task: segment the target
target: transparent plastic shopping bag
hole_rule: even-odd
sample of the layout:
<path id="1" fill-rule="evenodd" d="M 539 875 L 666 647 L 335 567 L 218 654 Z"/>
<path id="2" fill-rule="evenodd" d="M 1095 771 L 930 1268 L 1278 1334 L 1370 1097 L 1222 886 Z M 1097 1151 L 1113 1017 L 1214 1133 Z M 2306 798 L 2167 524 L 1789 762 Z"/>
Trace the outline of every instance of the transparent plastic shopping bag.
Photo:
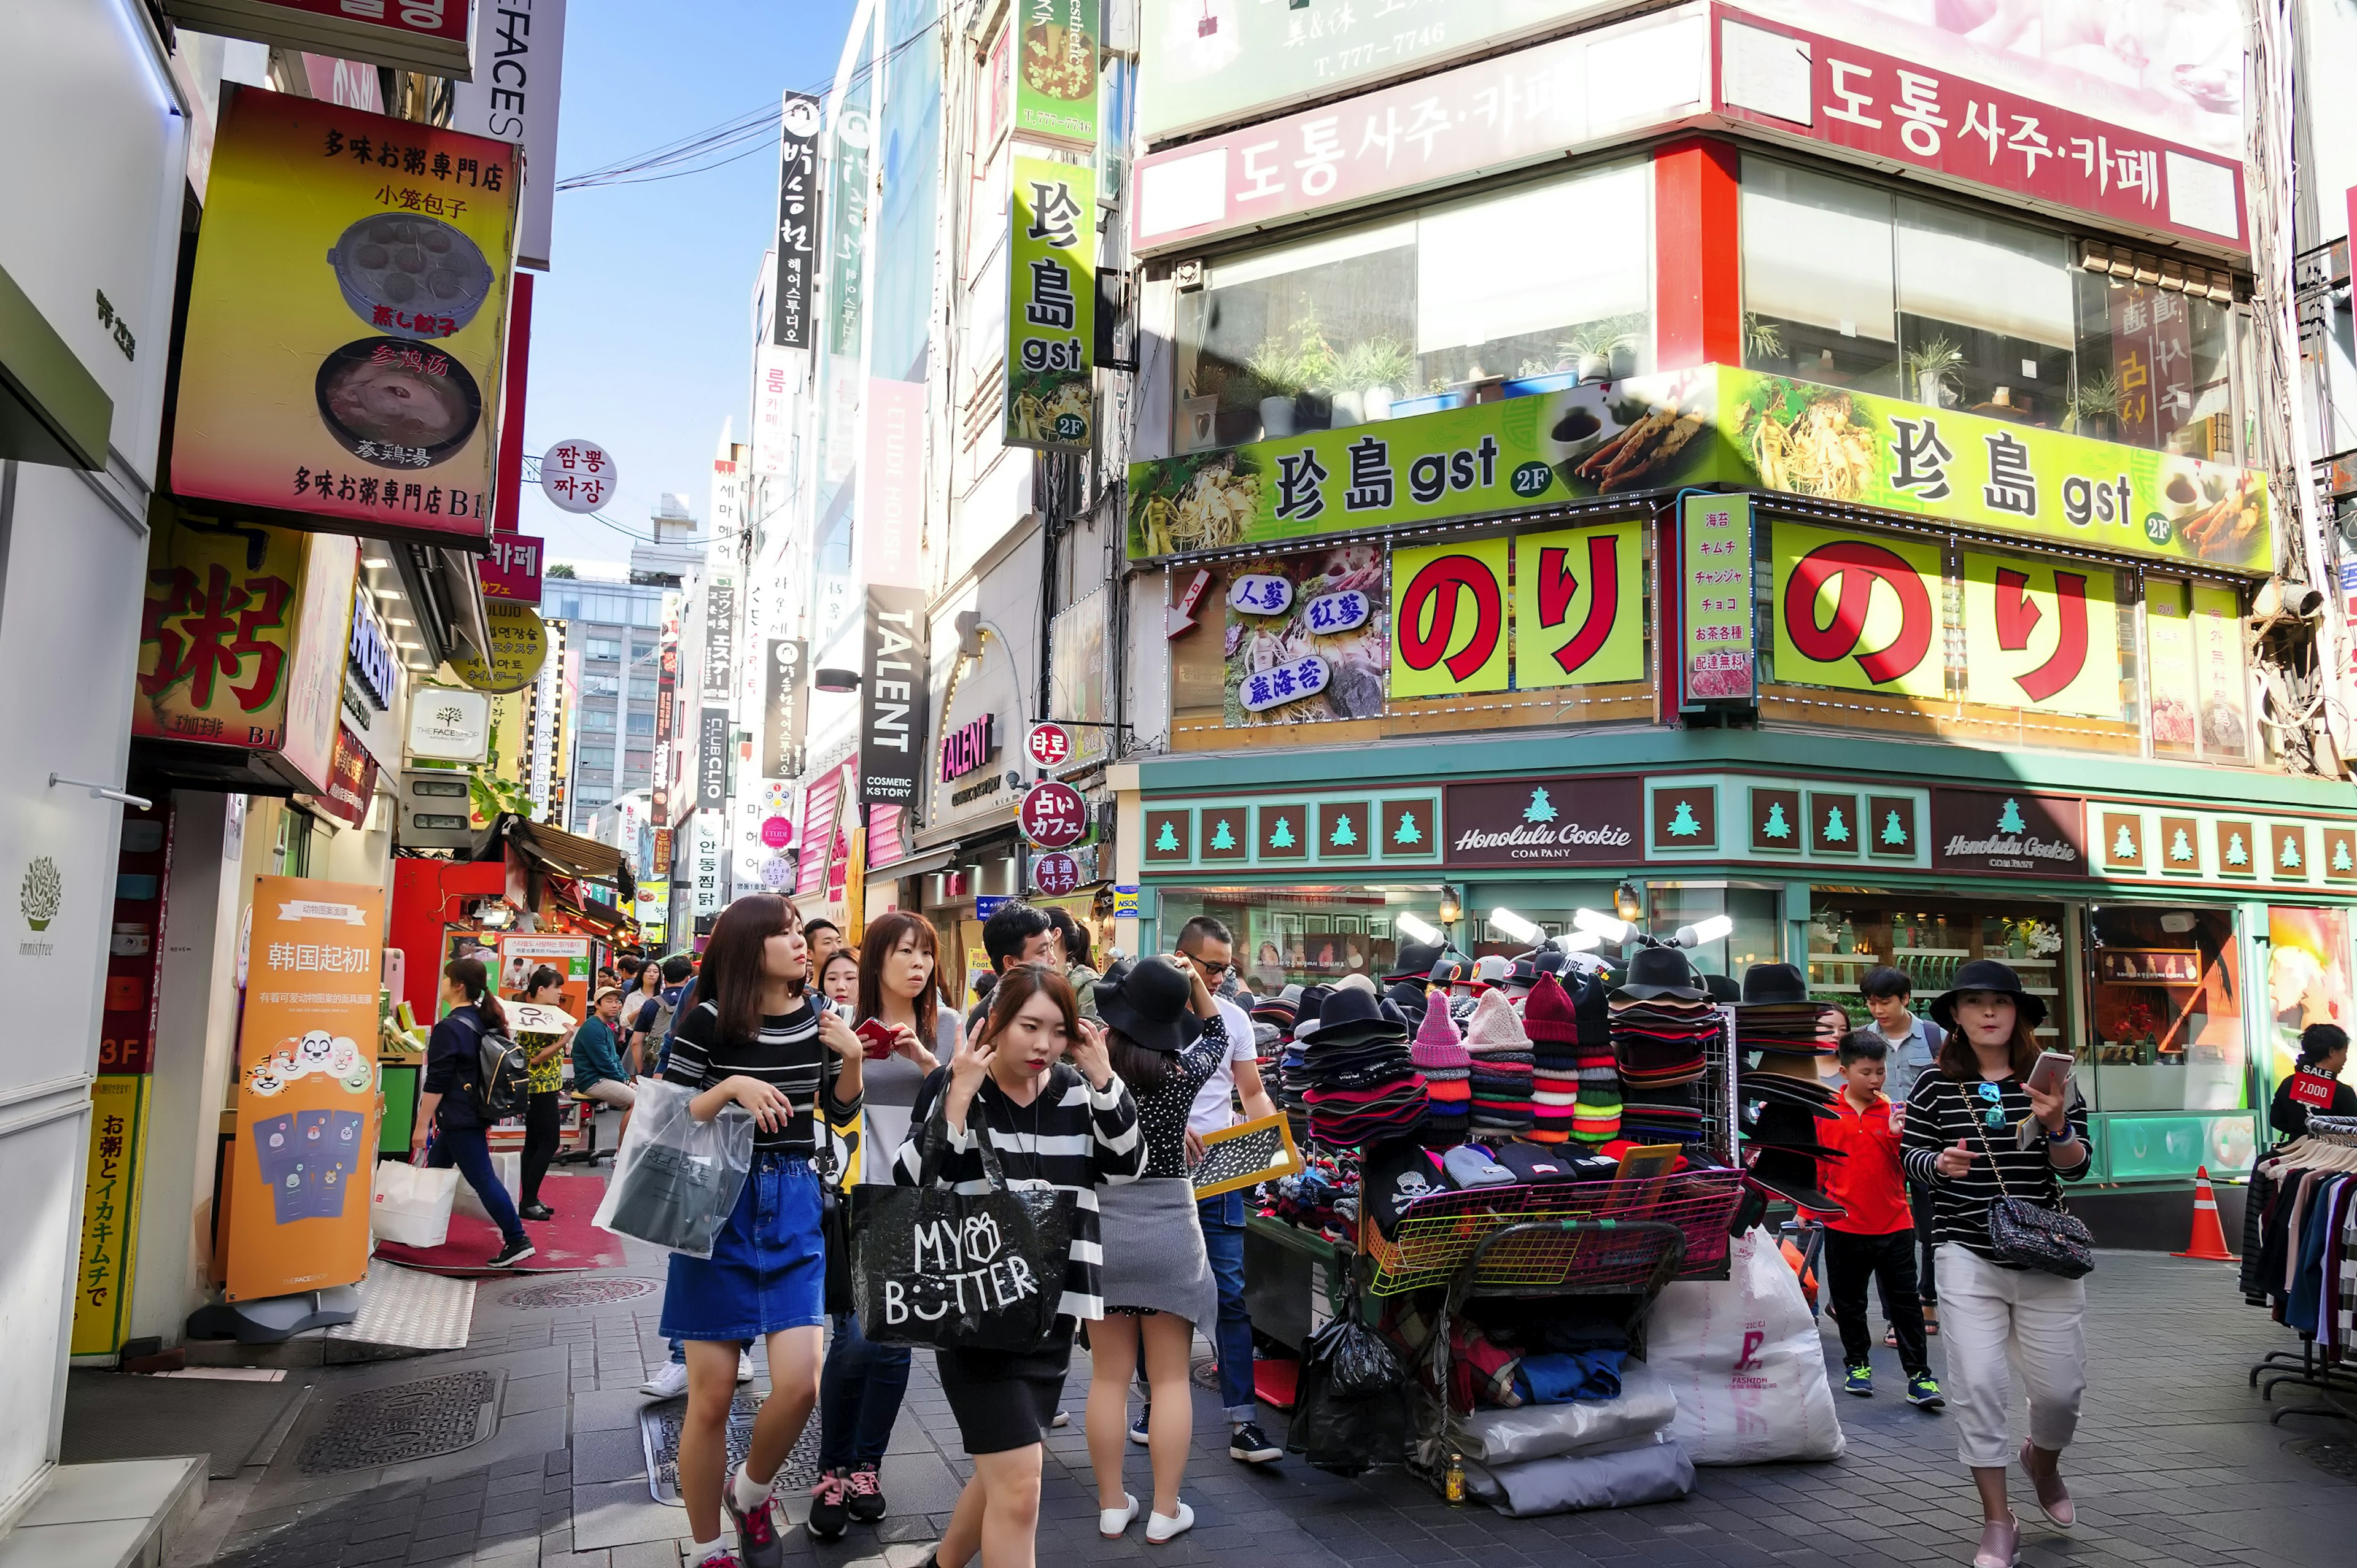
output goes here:
<path id="1" fill-rule="evenodd" d="M 752 1115 L 731 1102 L 707 1122 L 696 1121 L 689 1107 L 696 1092 L 662 1080 L 640 1080 L 628 1131 L 617 1153 L 614 1171 L 593 1222 L 601 1229 L 692 1257 L 709 1258 L 751 1169 L 756 1127 Z"/>

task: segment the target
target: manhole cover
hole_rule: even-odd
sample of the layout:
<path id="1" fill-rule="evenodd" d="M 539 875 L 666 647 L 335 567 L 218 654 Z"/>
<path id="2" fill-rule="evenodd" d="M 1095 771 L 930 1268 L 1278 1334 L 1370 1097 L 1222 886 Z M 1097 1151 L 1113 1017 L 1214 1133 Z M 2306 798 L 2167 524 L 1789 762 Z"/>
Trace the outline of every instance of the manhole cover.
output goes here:
<path id="1" fill-rule="evenodd" d="M 297 1464 L 302 1474 L 317 1476 L 402 1463 L 458 1452 L 489 1437 L 495 1425 L 500 1373 L 477 1370 L 448 1374 L 359 1392 L 341 1399 L 326 1426 L 304 1446 Z"/>
<path id="2" fill-rule="evenodd" d="M 640 1298 L 658 1293 L 662 1287 L 657 1282 L 637 1278 L 622 1278 L 608 1280 L 584 1279 L 525 1286 L 511 1292 L 501 1298 L 505 1305 L 520 1308 L 559 1308 L 602 1305 Z"/>
<path id="3" fill-rule="evenodd" d="M 1215 1358 L 1207 1357 L 1192 1360 L 1190 1364 L 1190 1380 L 1194 1386 L 1209 1391 L 1217 1391 L 1220 1386 L 1217 1364 Z"/>
<path id="4" fill-rule="evenodd" d="M 2298 1455 L 2318 1469 L 2344 1480 L 2357 1481 L 2357 1444 L 2345 1440 L 2314 1438 L 2296 1441 L 2286 1444 L 2286 1451 Z"/>
<path id="5" fill-rule="evenodd" d="M 641 1432 L 651 1495 L 658 1503 L 680 1506 L 676 1457 L 685 1405 L 683 1399 L 668 1401 L 649 1407 L 641 1413 Z M 775 1479 L 773 1494 L 781 1497 L 794 1490 L 805 1490 L 818 1478 L 819 1423 L 815 1411 Z M 733 1399 L 726 1432 L 729 1472 L 742 1463 L 748 1452 L 759 1396 L 741 1392 Z"/>

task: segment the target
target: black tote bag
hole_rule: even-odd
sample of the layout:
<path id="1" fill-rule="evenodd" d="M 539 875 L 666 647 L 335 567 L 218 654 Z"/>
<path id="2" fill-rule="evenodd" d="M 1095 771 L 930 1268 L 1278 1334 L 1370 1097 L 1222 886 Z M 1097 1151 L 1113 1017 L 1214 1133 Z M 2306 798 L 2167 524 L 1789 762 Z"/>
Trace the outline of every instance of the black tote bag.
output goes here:
<path id="1" fill-rule="evenodd" d="M 990 1191 L 965 1195 L 934 1185 L 946 1140 L 946 1119 L 938 1106 L 924 1128 L 920 1186 L 861 1185 L 851 1206 L 852 1281 L 863 1336 L 878 1343 L 1018 1351 L 1033 1349 L 1051 1334 L 1059 1308 L 1073 1232 L 1074 1196 L 1046 1188 L 1009 1189 L 978 1098 L 967 1112 Z"/>

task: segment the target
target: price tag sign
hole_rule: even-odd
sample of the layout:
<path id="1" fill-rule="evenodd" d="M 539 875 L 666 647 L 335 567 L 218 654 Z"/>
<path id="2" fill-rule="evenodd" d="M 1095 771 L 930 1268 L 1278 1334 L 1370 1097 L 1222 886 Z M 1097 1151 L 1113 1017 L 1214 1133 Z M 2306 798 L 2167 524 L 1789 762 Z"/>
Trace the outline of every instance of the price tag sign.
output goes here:
<path id="1" fill-rule="evenodd" d="M 1063 896 L 1075 891 L 1081 884 L 1081 870 L 1077 859 L 1068 853 L 1050 852 L 1036 857 L 1033 863 L 1033 883 L 1038 891 L 1048 896 Z"/>
<path id="2" fill-rule="evenodd" d="M 1031 726 L 1027 734 L 1026 755 L 1034 765 L 1042 768 L 1050 768 L 1062 765 L 1072 757 L 1074 745 L 1071 734 L 1060 725 L 1053 723 L 1040 723 Z"/>
<path id="3" fill-rule="evenodd" d="M 1047 779 L 1035 784 L 1022 798 L 1017 822 L 1028 842 L 1039 849 L 1061 849 L 1078 842 L 1085 833 L 1087 820 L 1086 803 L 1078 791 L 1058 780 Z"/>
<path id="4" fill-rule="evenodd" d="M 583 515 L 596 510 L 614 495 L 618 483 L 616 465 L 610 455 L 598 444 L 582 440 L 565 440 L 553 446 L 542 456 L 539 482 L 545 495 L 559 510 Z"/>

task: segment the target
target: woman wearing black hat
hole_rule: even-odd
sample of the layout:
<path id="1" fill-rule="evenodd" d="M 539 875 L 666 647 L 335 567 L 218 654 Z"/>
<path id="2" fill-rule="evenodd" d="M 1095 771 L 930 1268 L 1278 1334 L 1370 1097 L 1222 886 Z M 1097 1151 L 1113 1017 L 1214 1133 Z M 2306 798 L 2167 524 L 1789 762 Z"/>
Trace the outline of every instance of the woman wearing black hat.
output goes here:
<path id="1" fill-rule="evenodd" d="M 2033 1030 L 2047 1015 L 2043 998 L 2026 993 L 2015 971 L 1991 959 L 1964 964 L 1931 1012 L 1948 1035 L 1934 1069 L 1921 1075 L 1908 1102 L 1902 1155 L 1910 1175 L 1932 1191 L 1936 1273 L 1947 1348 L 1947 1392 L 1957 1421 L 1960 1456 L 1973 1474 L 1986 1520 L 1974 1568 L 2013 1568 L 2020 1529 L 2007 1499 L 2007 1419 L 2013 1400 L 2009 1359 L 2018 1362 L 2029 1405 L 2029 1437 L 2018 1456 L 2046 1518 L 2064 1530 L 2075 1523 L 2075 1508 L 2059 1474 L 2059 1455 L 2073 1437 L 2085 1381 L 2083 1282 L 1997 1262 L 1988 1230 L 1989 1206 L 2002 1194 L 2050 1203 L 2060 1198 L 2054 1177 L 2077 1179 L 2087 1171 L 2086 1108 L 2067 1081 L 2050 1093 L 2029 1083 L 2040 1050 Z"/>
<path id="2" fill-rule="evenodd" d="M 1128 1428 L 1127 1395 L 1142 1350 L 1150 1393 L 1148 1444 L 1155 1487 L 1146 1538 L 1160 1545 L 1190 1528 L 1194 1513 L 1178 1496 L 1191 1437 L 1190 1350 L 1195 1326 L 1215 1322 L 1218 1298 L 1187 1166 L 1187 1123 L 1197 1093 L 1229 1054 L 1230 1044 L 1218 1007 L 1198 966 L 1143 960 L 1117 981 L 1096 988 L 1111 1064 L 1135 1093 L 1146 1155 L 1141 1180 L 1102 1194 L 1105 1317 L 1090 1327 L 1092 1377 L 1085 1427 L 1099 1496 L 1101 1537 L 1119 1539 L 1139 1512 L 1137 1499 L 1125 1490 L 1122 1470 Z"/>

